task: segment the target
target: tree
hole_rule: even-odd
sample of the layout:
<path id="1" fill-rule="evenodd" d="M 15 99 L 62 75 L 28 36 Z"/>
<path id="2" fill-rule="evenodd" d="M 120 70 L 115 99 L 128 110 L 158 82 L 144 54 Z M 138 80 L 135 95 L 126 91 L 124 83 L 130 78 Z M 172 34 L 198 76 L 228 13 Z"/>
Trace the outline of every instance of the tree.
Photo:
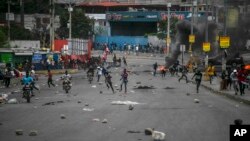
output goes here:
<path id="1" fill-rule="evenodd" d="M 93 34 L 93 30 L 92 27 L 93 23 L 92 20 L 85 16 L 85 14 L 82 9 L 78 9 L 76 7 L 72 13 L 72 18 L 71 20 L 72 24 L 71 29 L 72 27 L 72 38 L 82 38 L 86 39 L 91 35 Z M 59 36 L 61 38 L 68 38 L 69 36 L 69 29 L 67 26 L 69 22 L 69 14 L 65 9 L 64 11 L 60 13 L 60 22 L 61 26 L 56 32 Z"/>
<path id="2" fill-rule="evenodd" d="M 1 28 L 0 30 L 0 49 L 2 46 L 3 48 L 6 43 L 7 41 L 7 38 L 3 30 Z"/>
<path id="3" fill-rule="evenodd" d="M 167 19 L 165 20 L 160 21 L 159 26 L 159 33 L 157 35 L 159 39 L 165 39 L 167 35 L 167 27 L 168 23 Z M 179 20 L 179 19 L 175 17 L 171 17 L 170 20 L 170 36 L 173 37 L 175 36 L 173 35 L 175 35 L 177 31 L 176 29 L 176 25 Z"/>

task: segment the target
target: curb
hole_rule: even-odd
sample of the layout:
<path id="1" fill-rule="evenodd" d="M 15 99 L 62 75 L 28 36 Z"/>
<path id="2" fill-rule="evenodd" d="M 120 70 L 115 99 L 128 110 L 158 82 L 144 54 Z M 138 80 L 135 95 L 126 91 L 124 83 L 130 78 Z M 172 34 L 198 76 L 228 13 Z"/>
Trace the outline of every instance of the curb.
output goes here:
<path id="1" fill-rule="evenodd" d="M 202 87 L 210 91 L 215 94 L 219 95 L 224 96 L 232 100 L 240 102 L 245 104 L 250 105 L 250 101 L 245 99 L 243 99 L 239 97 L 237 97 L 233 95 L 229 94 L 225 92 L 219 91 L 212 88 L 203 84 L 201 84 Z M 192 81 L 190 82 L 194 83 L 196 82 Z"/>
<path id="2" fill-rule="evenodd" d="M 54 74 L 64 74 L 66 70 L 66 69 L 59 69 L 61 70 L 52 70 L 50 71 Z M 78 69 L 68 69 L 67 68 L 68 72 L 68 73 L 73 74 L 77 73 L 78 71 Z M 46 70 L 42 70 L 40 71 L 36 71 L 36 74 L 46 74 L 49 72 Z"/>
<path id="3" fill-rule="evenodd" d="M 216 90 L 214 90 L 214 89 L 207 86 L 203 84 L 200 85 L 214 93 L 219 95 L 224 96 L 232 100 L 233 100 L 244 103 L 245 104 L 250 105 L 250 101 L 245 99 L 240 98 L 240 97 L 229 94 L 228 93 Z"/>

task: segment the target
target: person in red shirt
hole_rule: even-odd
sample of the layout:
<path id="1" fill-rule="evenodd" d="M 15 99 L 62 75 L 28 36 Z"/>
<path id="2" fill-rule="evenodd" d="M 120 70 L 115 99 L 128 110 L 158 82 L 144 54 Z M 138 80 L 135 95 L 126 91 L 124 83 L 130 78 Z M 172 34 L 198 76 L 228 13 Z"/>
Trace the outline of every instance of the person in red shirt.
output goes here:
<path id="1" fill-rule="evenodd" d="M 240 89 L 240 94 L 242 95 L 246 93 L 244 93 L 245 85 L 244 83 L 246 82 L 246 79 L 247 75 L 245 71 L 245 67 L 246 66 L 242 65 L 240 70 L 238 71 L 238 75 L 237 76 Z"/>
<path id="2" fill-rule="evenodd" d="M 50 84 L 55 87 L 55 83 L 54 85 L 53 82 L 52 76 L 53 76 L 50 70 L 48 70 L 48 85 L 50 88 Z"/>

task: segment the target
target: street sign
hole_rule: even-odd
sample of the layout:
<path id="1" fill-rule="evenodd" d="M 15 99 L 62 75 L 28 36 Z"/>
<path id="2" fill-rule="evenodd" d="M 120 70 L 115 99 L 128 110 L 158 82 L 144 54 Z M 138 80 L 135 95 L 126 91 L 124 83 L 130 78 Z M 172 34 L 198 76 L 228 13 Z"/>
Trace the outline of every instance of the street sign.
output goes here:
<path id="1" fill-rule="evenodd" d="M 209 52 L 210 50 L 210 43 L 208 42 L 203 42 L 203 51 L 205 52 Z"/>
<path id="2" fill-rule="evenodd" d="M 195 41 L 195 35 L 189 35 L 189 43 L 194 43 Z"/>
<path id="3" fill-rule="evenodd" d="M 220 47 L 223 48 L 229 48 L 230 44 L 230 37 L 228 36 L 221 36 L 220 39 Z"/>
<path id="4" fill-rule="evenodd" d="M 14 13 L 6 13 L 6 20 L 9 21 L 14 21 Z"/>
<path id="5" fill-rule="evenodd" d="M 180 45 L 180 50 L 181 52 L 185 52 L 186 50 L 185 45 Z"/>
<path id="6" fill-rule="evenodd" d="M 166 38 L 166 43 L 169 44 L 171 43 L 171 38 Z"/>

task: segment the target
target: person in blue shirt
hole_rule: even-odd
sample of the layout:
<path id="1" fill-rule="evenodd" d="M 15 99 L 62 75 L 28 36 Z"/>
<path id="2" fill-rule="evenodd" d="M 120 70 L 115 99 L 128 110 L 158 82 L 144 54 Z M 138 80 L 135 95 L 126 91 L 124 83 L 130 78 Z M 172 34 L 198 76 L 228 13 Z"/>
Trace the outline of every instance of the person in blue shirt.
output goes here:
<path id="1" fill-rule="evenodd" d="M 23 92 L 24 92 L 25 89 L 25 85 L 26 87 L 27 85 L 31 88 L 32 96 L 34 96 L 32 89 L 33 91 L 33 86 L 34 82 L 33 84 L 33 78 L 30 76 L 28 71 L 26 71 L 26 75 L 22 78 L 22 84 L 24 85 L 23 90 Z M 23 93 L 23 97 L 24 97 L 24 94 L 25 93 Z"/>
<path id="2" fill-rule="evenodd" d="M 33 78 L 30 76 L 28 71 L 27 70 L 26 74 L 22 79 L 22 83 L 25 85 L 29 85 L 33 82 Z"/>

